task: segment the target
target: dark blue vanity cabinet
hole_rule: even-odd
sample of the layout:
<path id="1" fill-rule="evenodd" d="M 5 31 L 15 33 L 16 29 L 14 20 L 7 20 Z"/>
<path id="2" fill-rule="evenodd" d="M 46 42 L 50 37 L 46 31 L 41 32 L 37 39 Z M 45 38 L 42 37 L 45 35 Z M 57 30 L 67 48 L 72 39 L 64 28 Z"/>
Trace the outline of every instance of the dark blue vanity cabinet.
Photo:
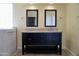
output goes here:
<path id="1" fill-rule="evenodd" d="M 22 54 L 24 54 L 24 52 L 35 52 L 33 53 L 38 52 L 40 53 L 41 52 L 47 53 L 45 52 L 50 53 L 56 52 L 60 54 L 62 53 L 61 49 L 62 51 L 62 33 L 60 32 L 23 32 L 22 35 Z"/>

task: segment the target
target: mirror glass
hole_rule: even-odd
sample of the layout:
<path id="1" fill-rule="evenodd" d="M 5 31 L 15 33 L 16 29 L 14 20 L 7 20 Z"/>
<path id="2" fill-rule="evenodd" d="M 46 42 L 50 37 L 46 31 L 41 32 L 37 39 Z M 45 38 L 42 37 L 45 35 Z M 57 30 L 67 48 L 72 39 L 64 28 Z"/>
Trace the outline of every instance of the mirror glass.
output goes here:
<path id="1" fill-rule="evenodd" d="M 38 10 L 26 10 L 26 21 L 27 27 L 37 27 L 38 25 Z"/>
<path id="2" fill-rule="evenodd" d="M 57 20 L 56 10 L 45 10 L 45 27 L 56 27 L 56 18 Z"/>

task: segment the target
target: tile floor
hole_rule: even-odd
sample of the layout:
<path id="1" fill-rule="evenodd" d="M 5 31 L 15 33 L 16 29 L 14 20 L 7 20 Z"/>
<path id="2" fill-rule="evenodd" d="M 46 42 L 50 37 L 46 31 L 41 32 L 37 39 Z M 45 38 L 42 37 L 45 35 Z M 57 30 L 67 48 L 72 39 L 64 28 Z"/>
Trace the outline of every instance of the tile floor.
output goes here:
<path id="1" fill-rule="evenodd" d="M 26 53 L 23 55 L 22 55 L 22 51 L 21 50 L 17 50 L 17 51 L 13 56 L 72 56 L 71 53 L 70 53 L 66 50 L 63 49 L 62 51 L 62 55 L 54 54 L 38 54 L 30 53 Z"/>

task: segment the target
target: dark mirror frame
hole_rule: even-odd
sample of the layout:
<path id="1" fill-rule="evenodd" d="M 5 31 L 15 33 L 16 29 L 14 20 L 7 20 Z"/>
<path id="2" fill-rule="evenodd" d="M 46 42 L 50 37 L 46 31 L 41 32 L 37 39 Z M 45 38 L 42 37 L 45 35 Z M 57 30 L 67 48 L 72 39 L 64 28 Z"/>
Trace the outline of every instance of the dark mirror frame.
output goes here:
<path id="1" fill-rule="evenodd" d="M 29 27 L 38 27 L 38 14 L 38 9 L 27 9 L 26 12 L 26 26 Z M 28 13 L 30 11 L 36 11 L 37 13 L 37 24 L 36 22 L 37 25 L 35 26 L 29 26 L 27 25 Z"/>
<path id="2" fill-rule="evenodd" d="M 52 10 L 46 9 L 44 11 L 45 18 L 45 22 L 44 20 L 45 24 L 45 27 L 56 27 L 57 25 L 57 10 L 53 10 L 52 8 Z M 54 26 L 50 25 L 52 26 L 47 26 L 46 23 L 46 11 L 50 11 L 55 12 L 55 26 Z"/>

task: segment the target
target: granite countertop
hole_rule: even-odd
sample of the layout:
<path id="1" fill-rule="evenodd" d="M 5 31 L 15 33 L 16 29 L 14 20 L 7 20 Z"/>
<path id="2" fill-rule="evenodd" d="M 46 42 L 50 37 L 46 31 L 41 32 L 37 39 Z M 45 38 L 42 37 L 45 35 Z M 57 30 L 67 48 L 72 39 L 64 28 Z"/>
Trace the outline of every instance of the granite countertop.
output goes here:
<path id="1" fill-rule="evenodd" d="M 36 29 L 32 28 L 28 28 L 30 29 L 26 29 L 21 32 L 61 32 L 63 31 L 59 31 L 55 28 L 40 28 Z"/>

